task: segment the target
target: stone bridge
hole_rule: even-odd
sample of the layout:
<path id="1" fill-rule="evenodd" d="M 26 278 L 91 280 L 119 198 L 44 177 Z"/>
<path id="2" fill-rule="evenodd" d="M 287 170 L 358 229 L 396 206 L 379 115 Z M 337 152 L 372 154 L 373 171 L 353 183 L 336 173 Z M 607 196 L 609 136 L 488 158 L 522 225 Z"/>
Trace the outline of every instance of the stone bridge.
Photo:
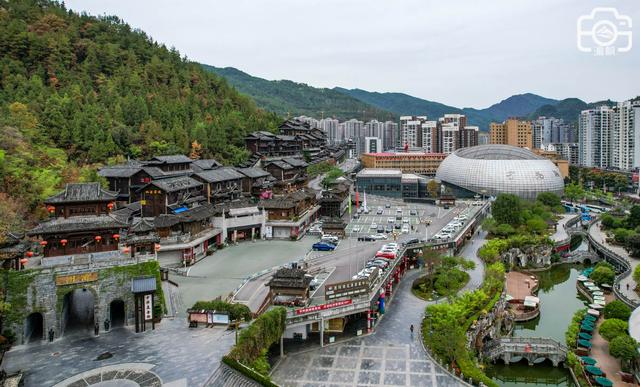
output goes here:
<path id="1" fill-rule="evenodd" d="M 558 366 L 560 362 L 565 362 L 567 354 L 567 347 L 553 339 L 547 338 L 540 338 L 512 337 L 498 339 L 491 341 L 485 346 L 483 351 L 485 357 L 492 361 L 499 359 L 503 360 L 505 364 L 517 362 L 523 359 L 527 360 L 529 365 L 540 363 L 546 360 L 550 360 L 554 366 Z"/>
<path id="2" fill-rule="evenodd" d="M 575 251 L 568 254 L 566 258 L 562 261 L 569 263 L 585 263 L 588 259 L 588 263 L 592 264 L 601 260 L 600 256 L 598 256 L 595 252 L 591 251 L 583 250 Z"/>

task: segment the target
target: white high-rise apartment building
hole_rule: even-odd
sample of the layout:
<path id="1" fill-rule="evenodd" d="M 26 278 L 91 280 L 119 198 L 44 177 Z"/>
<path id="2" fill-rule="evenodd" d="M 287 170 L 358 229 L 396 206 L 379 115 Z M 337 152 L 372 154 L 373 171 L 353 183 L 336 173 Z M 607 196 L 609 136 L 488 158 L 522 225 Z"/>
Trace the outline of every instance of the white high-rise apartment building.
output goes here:
<path id="1" fill-rule="evenodd" d="M 304 116 L 297 116 L 299 117 L 295 117 L 295 119 L 309 124 L 310 126 L 310 128 L 321 128 L 320 125 L 320 121 L 312 117 Z"/>
<path id="2" fill-rule="evenodd" d="M 568 142 L 569 132 L 570 129 L 568 124 L 565 124 L 564 120 L 551 117 L 546 117 L 542 116 L 532 121 L 533 148 L 540 149 L 545 145 L 553 143 L 561 143 Z"/>
<path id="3" fill-rule="evenodd" d="M 611 128 L 611 156 L 610 167 L 617 168 L 623 170 L 629 170 L 640 167 L 640 118 L 640 101 L 633 102 L 629 101 L 625 101 L 617 104 L 613 109 L 613 116 Z"/>
<path id="4" fill-rule="evenodd" d="M 449 122 L 447 123 L 442 123 L 440 135 L 441 137 L 440 141 L 441 145 L 440 149 L 441 153 L 450 154 L 458 148 L 459 132 L 459 125 L 455 122 Z"/>
<path id="5" fill-rule="evenodd" d="M 611 160 L 611 149 L 610 142 L 613 116 L 614 110 L 607 106 L 600 106 L 594 109 L 585 110 L 581 112 L 579 120 L 578 140 L 579 148 L 579 165 L 587 167 L 608 168 Z"/>
<path id="6" fill-rule="evenodd" d="M 398 133 L 398 123 L 391 121 L 387 121 L 384 123 L 383 136 L 383 150 L 395 149 L 397 145 Z"/>
<path id="7" fill-rule="evenodd" d="M 370 137 L 374 137 L 382 139 L 383 138 L 384 128 L 385 123 L 373 119 L 365 124 L 365 136 Z"/>
<path id="8" fill-rule="evenodd" d="M 438 121 L 424 121 L 421 126 L 421 146 L 425 153 L 439 153 L 439 149 L 438 126 Z"/>
<path id="9" fill-rule="evenodd" d="M 341 143 L 345 140 L 344 136 L 344 132 L 339 131 L 339 122 L 337 119 L 329 118 L 325 118 L 319 121 L 319 128 L 326 133 L 328 142 L 333 145 Z"/>
<path id="10" fill-rule="evenodd" d="M 422 124 L 427 120 L 427 116 L 400 116 L 400 127 L 401 141 L 400 146 L 403 147 L 407 146 L 410 148 L 416 148 L 421 146 L 421 134 Z"/>

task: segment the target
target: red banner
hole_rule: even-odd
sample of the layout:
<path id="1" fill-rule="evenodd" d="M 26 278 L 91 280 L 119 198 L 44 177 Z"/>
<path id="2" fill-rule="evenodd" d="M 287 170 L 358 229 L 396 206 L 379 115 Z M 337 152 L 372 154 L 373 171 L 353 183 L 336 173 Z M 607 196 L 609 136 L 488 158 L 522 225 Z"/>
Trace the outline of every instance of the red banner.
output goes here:
<path id="1" fill-rule="evenodd" d="M 325 304 L 298 309 L 296 311 L 296 315 L 306 314 L 307 313 L 320 311 L 348 305 L 352 304 L 352 299 L 344 300 Z"/>

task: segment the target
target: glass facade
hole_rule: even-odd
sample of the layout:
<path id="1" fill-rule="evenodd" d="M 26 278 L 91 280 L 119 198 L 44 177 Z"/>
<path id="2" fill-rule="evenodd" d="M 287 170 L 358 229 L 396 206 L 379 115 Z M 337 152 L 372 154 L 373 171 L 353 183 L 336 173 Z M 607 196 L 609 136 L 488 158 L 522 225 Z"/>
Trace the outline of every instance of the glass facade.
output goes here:
<path id="1" fill-rule="evenodd" d="M 483 195 L 495 196 L 501 193 L 511 193 L 525 199 L 534 200 L 540 192 L 552 192 L 562 196 L 564 188 L 564 181 L 558 169 L 550 160 L 535 155 L 528 150 L 506 145 L 484 145 L 460 149 L 447 157 L 437 170 L 436 177 L 443 182 Z"/>

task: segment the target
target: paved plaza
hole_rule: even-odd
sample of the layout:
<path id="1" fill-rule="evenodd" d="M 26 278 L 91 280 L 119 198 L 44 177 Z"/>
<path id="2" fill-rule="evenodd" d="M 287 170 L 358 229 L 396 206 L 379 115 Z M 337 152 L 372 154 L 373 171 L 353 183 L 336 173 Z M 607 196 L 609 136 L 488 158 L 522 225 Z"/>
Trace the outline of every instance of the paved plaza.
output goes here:
<path id="1" fill-rule="evenodd" d="M 150 386 L 158 385 L 158 380 L 165 386 L 201 386 L 205 381 L 218 367 L 222 356 L 228 352 L 235 340 L 234 333 L 221 328 L 203 328 L 189 329 L 184 319 L 164 319 L 155 330 L 137 334 L 126 328 L 120 328 L 107 333 L 101 333 L 98 337 L 87 336 L 57 340 L 52 343 L 15 347 L 5 355 L 4 366 L 8 373 L 23 371 L 25 386 L 52 386 L 66 380 L 63 385 L 86 386 L 117 376 L 112 371 L 120 372 L 117 380 L 109 380 L 113 386 L 145 385 Z M 98 356 L 107 352 L 113 356 L 103 360 L 96 360 Z"/>
<path id="2" fill-rule="evenodd" d="M 408 386 L 460 386 L 459 381 L 445 372 L 440 366 L 430 360 L 423 347 L 419 337 L 419 330 L 426 302 L 415 297 L 410 291 L 411 282 L 421 274 L 417 271 L 413 271 L 403 280 L 397 293 L 384 317 L 378 325 L 374 334 L 338 344 L 297 353 L 289 353 L 276 368 L 272 375 L 273 380 L 283 387 L 304 386 L 343 386 L 366 385 Z M 412 323 L 415 328 L 415 334 L 411 334 L 409 328 Z"/>

